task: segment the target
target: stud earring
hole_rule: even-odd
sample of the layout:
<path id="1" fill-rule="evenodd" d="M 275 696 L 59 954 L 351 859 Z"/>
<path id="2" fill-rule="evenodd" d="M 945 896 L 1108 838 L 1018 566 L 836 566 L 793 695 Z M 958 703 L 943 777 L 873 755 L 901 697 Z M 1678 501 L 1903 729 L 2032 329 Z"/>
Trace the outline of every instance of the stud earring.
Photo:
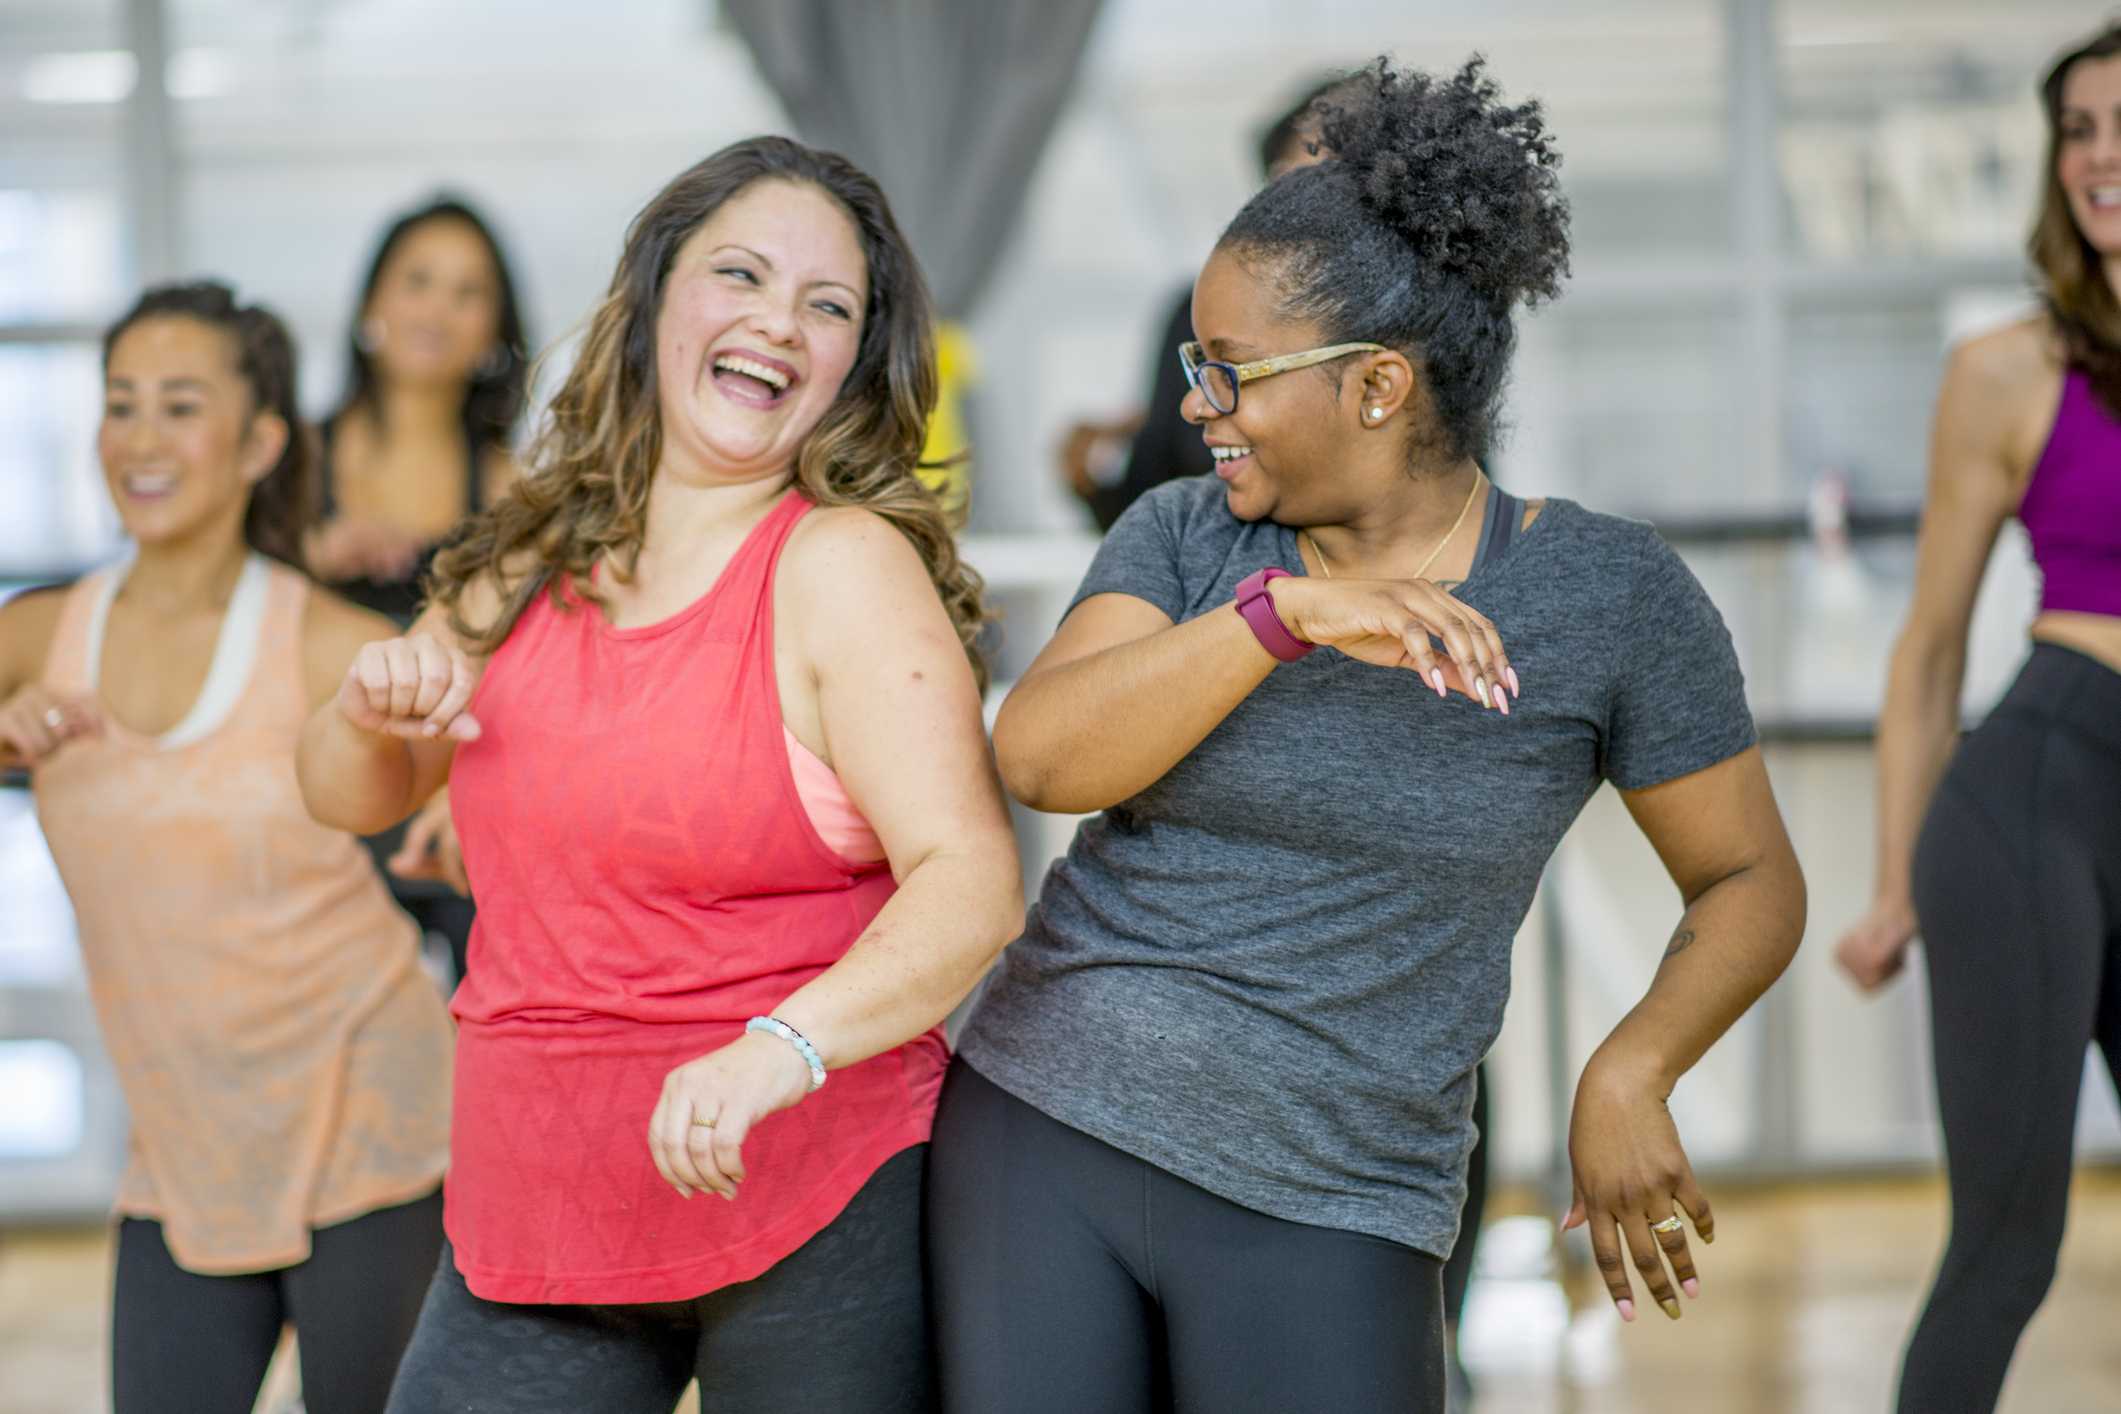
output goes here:
<path id="1" fill-rule="evenodd" d="M 1384 415 L 1384 408 L 1373 407 L 1368 410 L 1368 416 L 1373 422 Z"/>

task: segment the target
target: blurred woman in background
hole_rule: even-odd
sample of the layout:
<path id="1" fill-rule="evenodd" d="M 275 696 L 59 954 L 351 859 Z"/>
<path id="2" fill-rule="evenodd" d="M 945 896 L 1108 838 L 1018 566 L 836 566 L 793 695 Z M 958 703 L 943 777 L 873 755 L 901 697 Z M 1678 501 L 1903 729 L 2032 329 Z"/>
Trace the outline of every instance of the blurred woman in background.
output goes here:
<path id="1" fill-rule="evenodd" d="M 390 621 L 313 589 L 299 567 L 315 488 L 309 441 L 297 420 L 293 347 L 278 320 L 213 283 L 152 290 L 106 334 L 100 460 L 137 558 L 64 588 L 22 594 L 0 612 L 0 760 L 28 764 L 45 833 L 73 901 L 97 1016 L 132 1114 L 131 1158 L 118 1199 L 112 1386 L 117 1414 L 243 1414 L 251 1409 L 285 1323 L 299 1330 L 305 1406 L 318 1414 L 374 1414 L 382 1408 L 442 1239 L 440 1180 L 446 1161 L 451 1032 L 439 998 L 417 965 L 416 938 L 352 836 L 312 821 L 300 800 L 293 749 L 305 717 L 333 695 L 360 645 L 392 634 Z"/>
<path id="2" fill-rule="evenodd" d="M 2121 1081 L 2121 294 L 2121 26 L 2111 26 L 2055 63 L 2041 88 L 2051 136 L 2044 203 L 2031 242 L 2047 305 L 2039 316 L 1964 343 L 1950 358 L 1938 402 L 1912 612 L 1894 654 L 1878 733 L 1879 851 L 1873 908 L 1839 943 L 1840 961 L 1863 987 L 1876 988 L 1898 972 L 1918 931 L 1927 957 L 1937 1091 L 1951 1187 L 1952 1236 L 1902 1369 L 1902 1414 L 1950 1414 L 1994 1408 L 2019 1335 L 2047 1292 L 2064 1232 L 2076 1115 L 2088 1043 L 2096 1041 Z M 1957 732 L 1972 608 L 2000 528 L 2014 513 L 2025 525 L 2044 584 L 2031 655 L 2009 693 L 1963 744 Z"/>
<path id="3" fill-rule="evenodd" d="M 322 426 L 321 519 L 307 539 L 311 567 L 340 594 L 407 627 L 424 601 L 423 579 L 436 548 L 464 518 L 491 504 L 515 478 L 508 438 L 524 401 L 528 352 L 511 274 L 491 230 L 470 206 L 445 197 L 399 219 L 389 228 L 368 270 L 348 349 L 348 386 L 337 410 Z M 444 793 L 409 829 L 393 829 L 369 841 L 379 862 L 389 866 L 392 892 L 423 929 L 448 939 L 454 976 L 462 977 L 473 912 Z"/>
<path id="4" fill-rule="evenodd" d="M 928 1131 L 945 1059 L 940 1023 L 984 971 L 1020 919 L 1020 865 L 981 719 L 980 590 L 916 467 L 938 383 L 926 285 L 877 185 L 842 159 L 777 137 L 729 147 L 675 179 L 640 215 L 522 481 L 436 562 L 436 597 L 407 638 L 369 648 L 303 737 L 303 782 L 318 818 L 372 831 L 405 816 L 446 778 L 481 902 L 471 972 L 456 996 L 459 1070 L 445 1252 L 391 1403 L 394 1410 L 669 1411 L 696 1374 L 703 1409 L 916 1414 L 933 1399 L 920 1226 Z"/>

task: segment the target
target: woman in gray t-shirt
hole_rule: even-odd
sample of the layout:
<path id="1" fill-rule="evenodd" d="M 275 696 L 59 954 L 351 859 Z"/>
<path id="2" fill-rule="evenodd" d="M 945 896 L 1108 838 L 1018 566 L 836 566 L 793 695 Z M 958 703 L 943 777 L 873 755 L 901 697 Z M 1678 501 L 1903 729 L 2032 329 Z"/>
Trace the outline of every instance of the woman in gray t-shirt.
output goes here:
<path id="1" fill-rule="evenodd" d="M 1557 500 L 1527 505 L 1492 490 L 1481 473 L 1519 301 L 1555 294 L 1566 263 L 1565 214 L 1537 109 L 1503 107 L 1476 63 L 1448 80 L 1376 69 L 1350 111 L 1327 114 L 1328 161 L 1278 177 L 1233 222 L 1196 284 L 1186 412 L 1217 456 L 1217 475 L 1158 487 L 1115 525 L 1061 628 L 1003 707 L 994 738 L 1004 780 L 1029 806 L 1098 815 L 1055 867 L 965 1035 L 938 1114 L 930 1175 L 929 1224 L 945 1404 L 950 1411 L 1441 1410 L 1440 1261 L 1454 1240 L 1470 1133 L 1471 1073 L 1500 1029 L 1512 942 L 1549 854 L 1599 783 L 1612 781 L 1666 864 L 1688 908 L 1647 995 L 1585 1067 L 1571 1131 L 1576 1204 L 1621 1315 L 1634 1319 L 1630 1264 L 1669 1316 L 1698 1289 L 1680 1209 L 1706 1242 L 1713 1225 L 1664 1103 L 1674 1083 L 1783 970 L 1802 932 L 1803 884 L 1764 773 L 1728 634 L 1696 580 L 1648 528 Z"/>

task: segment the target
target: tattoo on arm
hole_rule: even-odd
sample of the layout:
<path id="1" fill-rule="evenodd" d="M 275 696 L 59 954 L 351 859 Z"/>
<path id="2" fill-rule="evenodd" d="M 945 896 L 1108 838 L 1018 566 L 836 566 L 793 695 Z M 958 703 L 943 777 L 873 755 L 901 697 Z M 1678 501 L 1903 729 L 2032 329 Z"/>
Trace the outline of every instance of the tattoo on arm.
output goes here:
<path id="1" fill-rule="evenodd" d="M 1696 940 L 1696 934 L 1692 929 L 1680 928 L 1672 938 L 1663 956 L 1668 959 L 1692 946 Z"/>

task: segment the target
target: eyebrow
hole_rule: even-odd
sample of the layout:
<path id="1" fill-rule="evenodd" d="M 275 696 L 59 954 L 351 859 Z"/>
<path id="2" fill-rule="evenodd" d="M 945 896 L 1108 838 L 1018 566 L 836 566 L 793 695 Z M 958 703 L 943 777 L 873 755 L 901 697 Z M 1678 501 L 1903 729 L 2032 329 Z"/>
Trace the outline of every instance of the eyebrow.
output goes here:
<path id="1" fill-rule="evenodd" d="M 1245 361 L 1245 355 L 1262 352 L 1256 347 L 1240 341 L 1218 338 L 1206 342 L 1204 346 L 1208 351 L 1239 361 Z"/>
<path id="2" fill-rule="evenodd" d="M 213 385 L 207 380 L 189 377 L 178 377 L 161 381 L 160 387 L 165 390 L 178 389 L 204 392 L 211 391 Z M 135 379 L 120 376 L 106 378 L 106 385 L 111 388 L 122 388 L 130 391 L 135 389 Z"/>

